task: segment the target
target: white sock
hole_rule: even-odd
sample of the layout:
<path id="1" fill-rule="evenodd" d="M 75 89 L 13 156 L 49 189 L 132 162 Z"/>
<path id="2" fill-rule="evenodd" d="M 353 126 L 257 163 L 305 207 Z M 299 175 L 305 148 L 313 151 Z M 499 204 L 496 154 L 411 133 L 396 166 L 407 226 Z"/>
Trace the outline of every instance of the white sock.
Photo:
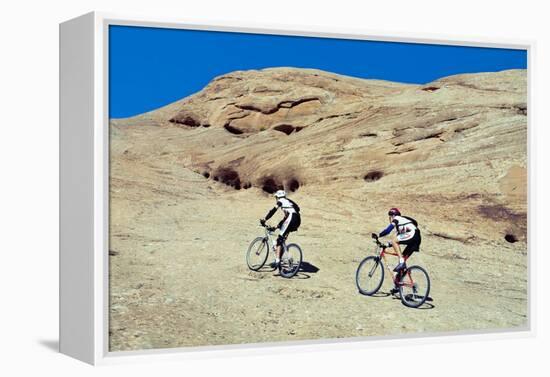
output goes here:
<path id="1" fill-rule="evenodd" d="M 276 263 L 279 263 L 280 261 L 279 257 L 278 259 L 277 257 L 275 260 Z"/>
<path id="2" fill-rule="evenodd" d="M 404 263 L 404 261 L 405 263 L 404 258 L 401 257 L 399 260 L 400 263 Z"/>

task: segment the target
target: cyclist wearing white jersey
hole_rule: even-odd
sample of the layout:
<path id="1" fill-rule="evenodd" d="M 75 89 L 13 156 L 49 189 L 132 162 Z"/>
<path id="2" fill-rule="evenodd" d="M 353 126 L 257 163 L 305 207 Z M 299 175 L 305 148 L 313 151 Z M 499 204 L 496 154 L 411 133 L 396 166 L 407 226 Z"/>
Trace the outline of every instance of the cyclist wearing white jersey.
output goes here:
<path id="1" fill-rule="evenodd" d="M 265 225 L 265 222 L 271 218 L 279 208 L 284 212 L 284 218 L 279 223 L 277 227 L 280 231 L 277 240 L 275 267 L 277 267 L 280 262 L 282 244 L 287 238 L 289 233 L 298 230 L 301 223 L 300 213 L 300 207 L 293 201 L 287 198 L 285 190 L 278 190 L 274 195 L 276 199 L 276 206 L 271 209 L 267 214 L 264 219 L 260 219 L 260 224 Z"/>
<path id="2" fill-rule="evenodd" d="M 416 220 L 406 216 L 402 216 L 398 208 L 395 207 L 390 209 L 388 213 L 390 224 L 384 230 L 379 233 L 378 237 L 382 237 L 387 235 L 395 228 L 396 232 L 391 241 L 391 245 L 399 257 L 399 263 L 394 270 L 396 273 L 406 267 L 404 257 L 408 257 L 415 251 L 419 251 L 421 240 L 420 230 L 418 228 Z M 400 245 L 407 245 L 402 254 Z"/>

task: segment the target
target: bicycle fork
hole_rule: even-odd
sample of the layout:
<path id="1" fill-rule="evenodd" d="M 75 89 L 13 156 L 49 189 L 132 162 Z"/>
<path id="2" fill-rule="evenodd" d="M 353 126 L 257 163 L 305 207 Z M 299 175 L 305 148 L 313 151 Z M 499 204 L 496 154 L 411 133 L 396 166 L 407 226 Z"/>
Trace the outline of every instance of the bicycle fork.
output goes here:
<path id="1" fill-rule="evenodd" d="M 380 263 L 380 257 L 376 257 L 376 263 L 371 269 L 368 274 L 369 278 L 371 278 L 378 267 Z"/>

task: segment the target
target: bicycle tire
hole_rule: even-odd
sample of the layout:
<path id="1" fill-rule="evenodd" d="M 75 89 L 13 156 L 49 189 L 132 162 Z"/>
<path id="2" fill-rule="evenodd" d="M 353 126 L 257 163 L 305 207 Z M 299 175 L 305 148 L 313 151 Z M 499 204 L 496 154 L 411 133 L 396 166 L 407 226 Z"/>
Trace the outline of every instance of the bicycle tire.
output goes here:
<path id="1" fill-rule="evenodd" d="M 258 237 L 250 243 L 247 252 L 246 257 L 246 261 L 248 266 L 250 270 L 257 271 L 261 269 L 265 264 L 267 260 L 269 252 L 269 246 L 267 241 L 265 237 Z M 254 254 L 258 255 L 257 261 L 253 261 Z M 258 249 L 259 246 L 262 249 Z"/>
<path id="2" fill-rule="evenodd" d="M 382 286 L 384 278 L 384 266 L 382 261 L 379 257 L 373 256 L 369 256 L 362 260 L 358 267 L 356 271 L 356 285 L 360 293 L 369 296 L 376 294 Z M 368 289 L 362 284 L 360 280 L 363 274 L 370 280 L 371 279 L 375 284 L 373 289 Z M 378 274 L 378 270 L 380 276 L 378 280 L 374 277 Z"/>
<path id="3" fill-rule="evenodd" d="M 285 253 L 289 253 L 289 250 L 296 250 L 296 254 L 297 258 L 292 258 L 290 261 L 292 265 L 292 268 L 288 270 L 284 267 L 286 267 L 282 260 L 279 266 L 279 272 L 282 277 L 287 278 L 291 278 L 297 274 L 300 268 L 302 261 L 302 255 L 303 257 L 302 251 L 299 245 L 295 244 L 290 244 L 286 246 Z"/>
<path id="4" fill-rule="evenodd" d="M 401 300 L 404 305 L 411 308 L 417 308 L 424 304 L 429 296 L 430 288 L 430 279 L 428 274 L 426 270 L 418 265 L 408 267 L 406 271 L 401 278 L 399 284 L 399 288 Z M 422 292 L 415 292 L 417 288 L 417 284 L 420 280 L 418 277 L 415 282 L 411 275 L 413 275 L 413 271 L 415 275 L 423 277 L 426 287 L 422 289 Z M 407 293 L 404 288 L 411 286 L 411 282 L 407 283 L 405 280 L 409 277 L 412 281 L 412 285 L 413 293 Z"/>

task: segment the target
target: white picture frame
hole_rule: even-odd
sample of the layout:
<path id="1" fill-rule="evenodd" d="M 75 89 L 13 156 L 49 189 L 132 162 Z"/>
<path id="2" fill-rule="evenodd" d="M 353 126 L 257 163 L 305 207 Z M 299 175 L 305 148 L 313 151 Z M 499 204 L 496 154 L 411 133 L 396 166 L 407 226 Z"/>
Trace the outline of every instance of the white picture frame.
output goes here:
<path id="1" fill-rule="evenodd" d="M 122 25 L 301 36 L 324 37 L 378 41 L 422 43 L 480 47 L 515 48 L 527 50 L 528 64 L 528 108 L 531 104 L 532 78 L 531 62 L 534 46 L 533 41 L 499 41 L 479 39 L 462 40 L 443 36 L 436 38 L 420 34 L 394 34 L 341 29 L 320 29 L 308 27 L 271 25 L 240 24 L 220 22 L 212 26 L 186 20 L 135 17 L 124 15 L 93 12 L 60 24 L 60 352 L 91 364 L 106 364 L 132 361 L 213 357 L 233 355 L 251 355 L 302 350 L 343 349 L 357 347 L 374 347 L 397 342 L 442 342 L 491 338 L 496 339 L 534 336 L 533 286 L 533 250 L 531 240 L 533 213 L 532 206 L 533 198 L 532 183 L 533 169 L 532 158 L 533 139 L 531 111 L 528 115 L 528 186 L 529 190 L 528 201 L 528 257 L 529 289 L 528 300 L 529 312 L 528 325 L 521 329 L 461 333 L 459 338 L 450 334 L 425 334 L 421 336 L 368 337 L 339 340 L 320 340 L 274 343 L 180 348 L 136 351 L 109 352 L 108 347 L 108 209 L 109 176 L 108 101 L 108 30 L 110 25 Z"/>

